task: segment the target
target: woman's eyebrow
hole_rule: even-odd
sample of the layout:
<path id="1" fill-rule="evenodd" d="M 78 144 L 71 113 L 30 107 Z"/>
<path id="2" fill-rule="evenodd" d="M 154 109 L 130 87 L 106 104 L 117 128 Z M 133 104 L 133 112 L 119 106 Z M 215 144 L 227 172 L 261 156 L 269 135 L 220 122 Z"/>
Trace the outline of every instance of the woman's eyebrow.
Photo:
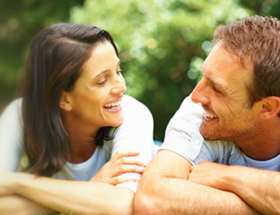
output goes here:
<path id="1" fill-rule="evenodd" d="M 99 72 L 98 73 L 96 76 L 94 76 L 92 80 L 96 79 L 97 78 L 105 73 L 110 72 L 110 69 L 107 69 Z M 121 61 L 119 59 L 117 66 L 118 67 L 120 65 Z"/>
<path id="2" fill-rule="evenodd" d="M 93 79 L 94 79 L 104 74 L 105 73 L 109 72 L 111 70 L 109 69 L 105 70 L 104 70 L 98 73 Z"/>

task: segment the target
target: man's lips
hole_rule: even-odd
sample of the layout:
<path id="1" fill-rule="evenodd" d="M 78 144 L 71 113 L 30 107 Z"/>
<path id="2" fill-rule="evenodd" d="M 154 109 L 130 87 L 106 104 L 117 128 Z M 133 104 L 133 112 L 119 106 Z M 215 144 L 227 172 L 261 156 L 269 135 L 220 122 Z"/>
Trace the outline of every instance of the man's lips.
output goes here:
<path id="1" fill-rule="evenodd" d="M 210 112 L 204 111 L 203 115 L 202 116 L 204 120 L 209 121 L 219 118 L 215 115 L 213 114 L 208 113 Z"/>

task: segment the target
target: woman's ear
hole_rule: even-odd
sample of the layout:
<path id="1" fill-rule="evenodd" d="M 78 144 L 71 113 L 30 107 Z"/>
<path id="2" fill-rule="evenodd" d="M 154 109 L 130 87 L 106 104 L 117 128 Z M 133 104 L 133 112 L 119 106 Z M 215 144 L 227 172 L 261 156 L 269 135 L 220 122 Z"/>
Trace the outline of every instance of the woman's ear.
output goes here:
<path id="1" fill-rule="evenodd" d="M 72 107 L 69 101 L 68 97 L 68 93 L 64 91 L 62 91 L 59 105 L 61 109 L 65 110 L 66 111 L 71 111 Z"/>
<path id="2" fill-rule="evenodd" d="M 277 116 L 280 111 L 280 97 L 274 96 L 270 96 L 263 99 L 262 100 L 262 104 L 260 112 L 260 117 L 263 119 L 269 119 L 275 117 L 279 117 Z"/>

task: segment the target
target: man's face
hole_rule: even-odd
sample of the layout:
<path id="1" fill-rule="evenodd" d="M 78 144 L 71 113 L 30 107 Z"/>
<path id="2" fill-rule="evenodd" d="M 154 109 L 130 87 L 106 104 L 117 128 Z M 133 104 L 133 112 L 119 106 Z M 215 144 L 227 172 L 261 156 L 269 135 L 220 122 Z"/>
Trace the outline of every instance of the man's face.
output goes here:
<path id="1" fill-rule="evenodd" d="M 253 106 L 250 110 L 248 107 L 249 103 L 249 95 L 246 86 L 250 86 L 252 79 L 252 70 L 250 64 L 246 65 L 247 69 L 242 66 L 238 57 L 230 53 L 224 48 L 220 41 L 213 49 L 205 61 L 202 69 L 204 73 L 204 76 L 192 93 L 192 100 L 197 103 L 201 103 L 205 111 L 202 117 L 202 124 L 200 128 L 201 133 L 205 139 L 214 140 L 228 140 L 239 141 L 254 134 L 258 124 L 258 120 L 256 116 L 256 112 Z"/>

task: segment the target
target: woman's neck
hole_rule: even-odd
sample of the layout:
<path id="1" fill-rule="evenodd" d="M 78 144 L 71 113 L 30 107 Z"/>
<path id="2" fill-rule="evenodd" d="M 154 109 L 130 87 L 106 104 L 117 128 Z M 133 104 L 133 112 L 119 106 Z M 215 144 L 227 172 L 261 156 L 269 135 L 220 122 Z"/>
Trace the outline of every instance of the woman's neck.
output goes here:
<path id="1" fill-rule="evenodd" d="M 66 159 L 69 162 L 75 164 L 84 162 L 90 158 L 92 156 L 96 149 L 95 137 L 97 133 L 100 128 L 96 128 L 89 125 L 85 125 L 84 123 L 74 120 L 70 120 L 69 118 L 65 117 L 63 117 L 63 122 L 66 128 L 70 135 L 71 141 L 70 145 L 71 151 L 71 155 L 69 154 Z"/>
<path id="2" fill-rule="evenodd" d="M 67 161 L 74 164 L 81 163 L 86 161 L 92 156 L 96 149 L 96 146 L 94 138 L 92 137 L 87 138 L 87 137 L 81 135 L 77 135 L 77 136 L 74 134 L 69 132 L 71 137 L 71 147 L 70 145 L 71 151 L 71 155 L 68 156 Z"/>

